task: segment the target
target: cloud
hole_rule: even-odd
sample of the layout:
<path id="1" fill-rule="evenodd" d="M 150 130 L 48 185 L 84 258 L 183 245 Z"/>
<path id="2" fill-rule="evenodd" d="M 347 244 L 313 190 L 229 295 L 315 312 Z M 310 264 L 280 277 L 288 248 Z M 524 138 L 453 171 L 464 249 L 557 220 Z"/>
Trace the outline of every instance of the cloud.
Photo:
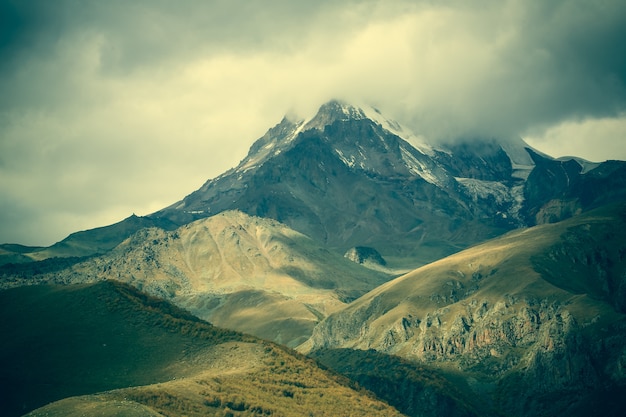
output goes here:
<path id="1" fill-rule="evenodd" d="M 528 136 L 524 138 L 530 145 L 554 157 L 579 156 L 584 155 L 587 160 L 598 162 L 609 159 L 626 160 L 626 114 L 619 117 L 598 118 L 579 120 L 568 120 L 549 128 L 535 136 Z M 592 146 L 598 144 L 602 146 Z"/>
<path id="2" fill-rule="evenodd" d="M 619 1 L 590 2 L 579 0 L 546 2 L 513 0 L 472 2 L 354 1 L 339 2 L 247 1 L 98 1 L 0 1 L 0 122 L 0 193 L 3 197 L 0 219 L 0 240 L 47 245 L 73 231 L 115 222 L 134 212 L 145 215 L 177 200 L 243 159 L 250 144 L 291 109 L 309 115 L 324 101 L 334 97 L 369 102 L 433 140 L 449 140 L 459 136 L 522 136 L 533 139 L 538 149 L 572 145 L 561 138 L 584 130 L 574 150 L 591 159 L 604 158 L 593 150 L 603 149 L 596 138 L 624 139 L 626 60 L 621 50 L 626 28 L 626 5 Z"/>

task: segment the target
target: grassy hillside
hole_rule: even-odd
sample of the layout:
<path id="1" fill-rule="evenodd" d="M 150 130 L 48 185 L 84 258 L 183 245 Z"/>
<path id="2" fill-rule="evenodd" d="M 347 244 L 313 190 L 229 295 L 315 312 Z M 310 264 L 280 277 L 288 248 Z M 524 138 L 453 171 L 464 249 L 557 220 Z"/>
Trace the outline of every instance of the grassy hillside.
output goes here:
<path id="1" fill-rule="evenodd" d="M 293 417 L 308 416 L 403 416 L 399 412 L 376 399 L 364 391 L 351 388 L 337 381 L 347 382 L 341 378 L 320 370 L 312 361 L 287 354 L 279 348 L 266 346 L 260 349 L 258 345 L 235 343 L 225 345 L 220 353 L 220 364 L 217 368 L 200 372 L 191 377 L 147 386 L 128 388 L 92 395 L 63 400 L 29 414 L 30 417 L 78 415 L 81 411 L 92 415 L 96 410 L 106 415 L 112 415 L 122 408 L 138 415 L 152 416 L 155 412 L 167 416 L 251 416 L 256 415 Z"/>
<path id="2" fill-rule="evenodd" d="M 304 352 L 338 348 L 373 349 L 445 371 L 450 370 L 472 381 L 470 394 L 488 393 L 484 397 L 494 409 L 510 415 L 531 415 L 535 413 L 584 415 L 588 404 L 599 404 L 611 416 L 625 404 L 623 395 L 611 395 L 616 392 L 626 392 L 626 258 L 626 205 L 615 205 L 598 209 L 562 222 L 513 232 L 428 265 L 382 285 L 321 322 L 308 342 L 299 348 Z"/>
<path id="3" fill-rule="evenodd" d="M 238 333 L 217 328 L 159 299 L 150 297 L 125 284 L 110 281 L 94 284 L 21 287 L 0 292 L 0 331 L 3 336 L 0 353 L 0 416 L 18 416 L 57 400 L 62 400 L 33 413 L 33 415 L 170 415 L 243 415 L 261 411 L 267 415 L 305 415 L 310 410 L 315 410 L 316 415 L 348 415 L 348 410 L 357 410 L 360 415 L 401 415 L 365 392 L 359 392 L 349 387 L 348 381 L 319 369 L 314 362 L 271 343 Z"/>
<path id="4" fill-rule="evenodd" d="M 18 266 L 8 265 L 0 269 L 0 287 L 37 282 L 48 283 L 93 282 L 107 278 L 129 283 L 145 292 L 170 300 L 201 318 L 222 327 L 234 329 L 294 347 L 306 340 L 320 319 L 389 279 L 391 275 L 370 270 L 324 248 L 309 238 L 273 220 L 263 219 L 231 211 L 192 223 L 171 232 L 155 228 L 141 230 L 103 256 L 90 258 L 74 264 L 60 258 Z"/>
<path id="5" fill-rule="evenodd" d="M 109 281 L 94 285 L 79 285 L 63 287 L 47 286 L 23 287 L 0 292 L 0 332 L 3 336 L 0 358 L 1 379 L 5 388 L 0 392 L 5 415 L 29 410 L 56 399 L 128 386 L 149 384 L 185 375 L 193 369 L 183 365 L 211 346 L 227 340 L 241 340 L 242 336 L 236 333 L 217 329 L 161 301 L 147 297 L 122 284 Z"/>

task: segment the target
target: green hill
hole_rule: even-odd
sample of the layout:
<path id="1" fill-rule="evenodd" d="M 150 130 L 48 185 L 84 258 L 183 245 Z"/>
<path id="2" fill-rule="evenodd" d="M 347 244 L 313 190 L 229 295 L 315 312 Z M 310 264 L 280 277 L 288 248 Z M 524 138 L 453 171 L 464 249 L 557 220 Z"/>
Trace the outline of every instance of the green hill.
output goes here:
<path id="1" fill-rule="evenodd" d="M 0 329 L 3 339 L 0 358 L 2 385 L 7 388 L 2 391 L 2 402 L 12 412 L 32 409 L 55 399 L 135 385 L 143 385 L 163 381 L 192 372 L 180 364 L 222 341 L 243 339 L 239 334 L 214 328 L 188 314 L 156 299 L 148 298 L 124 285 L 109 281 L 94 285 L 79 285 L 62 287 L 48 286 L 23 287 L 0 292 L 0 308 L 2 319 Z"/>
<path id="2" fill-rule="evenodd" d="M 320 410 L 320 415 L 341 415 L 354 408 L 364 415 L 400 415 L 397 411 L 364 392 L 358 392 L 348 386 L 348 381 L 318 368 L 314 362 L 271 343 L 238 333 L 217 328 L 161 300 L 147 296 L 127 285 L 112 281 L 93 284 L 21 287 L 0 292 L 0 313 L 3 319 L 0 325 L 3 341 L 0 347 L 0 384 L 4 387 L 0 395 L 0 416 L 18 416 L 55 401 L 32 415 L 159 415 L 242 415 L 253 411 L 274 415 L 302 415 L 307 410 Z"/>

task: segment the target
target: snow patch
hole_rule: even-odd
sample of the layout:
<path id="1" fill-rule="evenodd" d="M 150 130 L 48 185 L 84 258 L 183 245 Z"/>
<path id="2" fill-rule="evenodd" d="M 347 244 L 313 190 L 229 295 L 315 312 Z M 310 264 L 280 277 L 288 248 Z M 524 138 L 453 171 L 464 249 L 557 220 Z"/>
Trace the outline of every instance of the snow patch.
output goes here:
<path id="1" fill-rule="evenodd" d="M 406 149 L 402 145 L 400 148 L 402 158 L 410 172 L 414 174 L 419 176 L 428 182 L 441 187 L 442 184 L 438 177 L 434 174 L 430 168 L 420 161 Z"/>
<path id="2" fill-rule="evenodd" d="M 268 159 L 274 156 L 276 156 L 283 152 L 304 128 L 305 124 L 304 120 L 295 123 L 292 131 L 282 138 L 273 137 L 253 155 L 243 160 L 236 169 L 236 172 L 243 173 L 260 166 Z"/>
<path id="3" fill-rule="evenodd" d="M 368 105 L 362 105 L 361 108 L 362 113 L 369 119 L 378 124 L 386 130 L 406 141 L 421 153 L 427 155 L 434 155 L 434 149 L 432 145 L 428 143 L 425 137 L 416 134 L 406 127 L 394 120 L 387 119 L 378 109 Z"/>
<path id="4" fill-rule="evenodd" d="M 528 177 L 530 173 L 534 168 L 534 165 L 525 165 L 517 164 L 513 163 L 512 166 L 513 171 L 512 173 L 512 177 L 515 178 L 523 180 L 527 180 Z"/>
<path id="5" fill-rule="evenodd" d="M 493 198 L 497 204 L 501 204 L 513 201 L 510 189 L 502 183 L 497 181 L 488 181 L 469 178 L 463 178 L 455 177 L 456 181 L 464 187 L 472 199 L 476 202 L 480 199 L 484 199 Z"/>
<path id="6" fill-rule="evenodd" d="M 346 120 L 359 120 L 367 118 L 367 116 L 362 109 L 351 105 L 346 103 L 340 103 L 340 107 L 343 114 L 346 116 Z"/>
<path id="7" fill-rule="evenodd" d="M 351 168 L 353 168 L 355 164 L 355 159 L 353 155 L 350 156 L 350 159 L 346 158 L 346 157 L 342 151 L 338 149 L 335 149 L 335 151 L 344 164 Z"/>
<path id="8" fill-rule="evenodd" d="M 305 127 L 307 121 L 303 119 L 296 123 L 296 129 L 287 137 L 286 142 L 291 142 L 301 132 L 302 132 Z"/>
<path id="9" fill-rule="evenodd" d="M 534 163 L 531 157 L 526 148 L 532 148 L 521 138 L 514 138 L 514 139 L 498 141 L 501 147 L 507 155 L 511 161 L 513 165 L 526 166 L 534 166 Z"/>
<path id="10" fill-rule="evenodd" d="M 493 199 L 494 204 L 506 207 L 508 205 L 506 212 L 500 214 L 505 218 L 511 218 L 517 220 L 520 225 L 523 223 L 520 217 L 520 212 L 524 202 L 524 184 L 522 183 L 509 188 L 509 187 L 502 183 L 497 181 L 487 181 L 470 178 L 463 178 L 455 177 L 456 181 L 463 186 L 467 193 L 474 202 L 481 200 Z"/>
<path id="11" fill-rule="evenodd" d="M 257 167 L 257 163 L 263 158 L 259 157 L 257 158 L 251 158 L 237 168 L 236 172 L 240 173 L 244 173 L 248 171 Z"/>
<path id="12" fill-rule="evenodd" d="M 601 163 L 596 162 L 592 162 L 579 157 L 573 157 L 570 156 L 566 157 L 561 157 L 556 159 L 559 161 L 564 161 L 573 160 L 580 164 L 582 168 L 581 174 L 585 174 L 601 165 Z"/>

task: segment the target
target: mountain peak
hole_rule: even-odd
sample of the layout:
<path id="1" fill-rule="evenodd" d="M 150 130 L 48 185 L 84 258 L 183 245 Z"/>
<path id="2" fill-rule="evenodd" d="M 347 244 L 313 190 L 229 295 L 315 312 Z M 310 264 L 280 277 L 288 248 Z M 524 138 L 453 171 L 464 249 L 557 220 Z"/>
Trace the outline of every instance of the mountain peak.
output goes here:
<path id="1" fill-rule="evenodd" d="M 338 100 L 331 100 L 320 107 L 316 115 L 306 124 L 305 128 L 308 129 L 316 128 L 321 130 L 326 126 L 336 121 L 342 121 L 367 119 L 366 113 L 359 107 L 354 106 L 346 102 Z"/>
<path id="2" fill-rule="evenodd" d="M 335 122 L 346 122 L 352 120 L 365 120 L 367 119 L 380 126 L 384 129 L 408 142 L 422 153 L 432 153 L 433 147 L 425 138 L 412 132 L 411 130 L 394 120 L 388 118 L 382 114 L 380 110 L 373 106 L 365 103 L 351 103 L 347 101 L 338 99 L 333 99 L 321 105 L 317 113 L 311 119 L 304 119 L 301 131 L 313 129 L 323 130 L 327 126 Z"/>
<path id="3" fill-rule="evenodd" d="M 325 127 L 336 122 L 343 122 L 351 120 L 361 120 L 370 119 L 376 123 L 381 123 L 374 120 L 361 108 L 340 100 L 331 100 L 320 107 L 315 116 L 308 118 L 299 117 L 292 112 L 286 114 L 278 124 L 268 130 L 266 134 L 255 142 L 251 147 L 247 156 L 236 169 L 239 172 L 244 172 L 261 164 L 268 159 L 281 153 L 291 146 L 291 142 L 302 132 L 315 129 L 323 131 Z"/>

